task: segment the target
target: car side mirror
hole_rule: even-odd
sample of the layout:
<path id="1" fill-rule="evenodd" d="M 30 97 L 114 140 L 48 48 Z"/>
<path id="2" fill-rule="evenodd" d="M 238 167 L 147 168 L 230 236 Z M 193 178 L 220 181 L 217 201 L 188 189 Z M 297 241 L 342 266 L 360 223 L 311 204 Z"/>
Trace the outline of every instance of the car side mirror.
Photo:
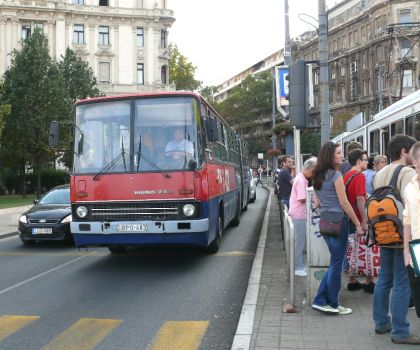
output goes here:
<path id="1" fill-rule="evenodd" d="M 77 148 L 78 155 L 81 155 L 83 151 L 84 141 L 84 134 L 82 133 L 81 132 L 79 138 Z"/>
<path id="2" fill-rule="evenodd" d="M 57 121 L 53 121 L 50 125 L 49 144 L 52 147 L 57 147 L 58 142 L 59 124 Z"/>
<path id="3" fill-rule="evenodd" d="M 205 125 L 207 137 L 207 140 L 210 142 L 214 142 L 219 141 L 218 134 L 217 125 L 217 121 L 215 118 L 211 118 L 209 117 L 205 119 Z"/>
<path id="4" fill-rule="evenodd" d="M 191 170 L 197 170 L 197 161 L 194 159 L 190 159 L 188 162 L 188 168 Z"/>

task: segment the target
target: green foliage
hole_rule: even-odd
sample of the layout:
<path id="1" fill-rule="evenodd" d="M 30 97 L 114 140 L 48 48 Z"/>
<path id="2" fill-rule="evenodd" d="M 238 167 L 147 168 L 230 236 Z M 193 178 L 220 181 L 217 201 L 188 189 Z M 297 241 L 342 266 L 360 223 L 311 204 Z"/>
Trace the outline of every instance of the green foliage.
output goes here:
<path id="1" fill-rule="evenodd" d="M 194 76 L 195 74 L 196 68 L 185 56 L 181 54 L 177 46 L 177 45 L 169 44 L 169 77 L 170 83 L 174 83 L 176 87 L 176 90 L 184 90 L 193 91 L 198 90 L 201 86 L 202 81 L 195 80 Z"/>
<path id="2" fill-rule="evenodd" d="M 50 168 L 42 170 L 41 175 L 41 193 L 44 193 L 53 188 L 57 186 L 62 184 L 69 183 L 70 178 L 68 172 L 63 170 L 57 170 Z M 15 193 L 19 193 L 21 184 L 18 175 L 15 171 L 10 169 L 2 172 L 2 180 L 3 184 L 2 193 L 6 192 L 10 194 Z M 25 176 L 25 182 L 27 193 L 32 194 L 37 192 L 37 174 L 30 173 Z"/>
<path id="3" fill-rule="evenodd" d="M 59 63 L 59 67 L 63 77 L 68 95 L 74 102 L 78 99 L 85 99 L 89 97 L 96 97 L 104 94 L 97 88 L 97 81 L 92 68 L 90 67 L 88 63 L 84 61 L 79 57 L 69 48 L 67 48 L 64 56 L 61 57 L 61 61 Z"/>
<path id="4" fill-rule="evenodd" d="M 289 134 L 293 133 L 293 126 L 289 123 L 291 122 L 284 122 L 276 124 L 273 128 L 273 132 L 277 134 L 278 135 L 282 133 L 280 132 L 286 132 L 284 133 Z"/>
<path id="5" fill-rule="evenodd" d="M 254 123 L 258 120 L 261 120 L 268 117 L 271 118 L 272 110 L 272 71 L 268 71 L 255 75 L 248 75 L 244 80 L 240 86 L 235 87 L 227 98 L 223 101 L 215 106 L 221 115 L 242 134 L 246 136 L 249 147 L 250 153 L 255 156 L 259 152 L 266 151 L 271 143 L 269 136 L 255 136 L 255 131 L 258 126 Z"/>
<path id="6" fill-rule="evenodd" d="M 301 153 L 304 154 L 312 154 L 313 156 L 317 156 L 319 152 L 321 145 L 321 139 L 320 130 L 306 129 L 301 132 Z"/>
<path id="7" fill-rule="evenodd" d="M 216 87 L 214 86 L 206 86 L 202 88 L 201 87 L 200 93 L 208 102 L 212 103 L 214 102 L 213 97 L 214 94 L 216 90 Z"/>

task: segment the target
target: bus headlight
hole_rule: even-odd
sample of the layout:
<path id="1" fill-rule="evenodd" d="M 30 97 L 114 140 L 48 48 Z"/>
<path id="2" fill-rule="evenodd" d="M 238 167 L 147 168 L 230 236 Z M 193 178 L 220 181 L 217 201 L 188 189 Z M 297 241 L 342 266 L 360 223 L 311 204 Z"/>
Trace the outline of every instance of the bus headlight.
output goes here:
<path id="1" fill-rule="evenodd" d="M 27 219 L 26 215 L 22 215 L 19 219 L 20 222 L 26 224 L 27 223 Z"/>
<path id="2" fill-rule="evenodd" d="M 195 211 L 195 206 L 191 204 L 187 204 L 183 206 L 182 210 L 184 215 L 188 217 L 190 217 L 194 215 Z"/>
<path id="3" fill-rule="evenodd" d="M 78 208 L 77 206 L 76 213 L 79 218 L 84 218 L 86 217 L 88 213 L 88 209 L 84 206 L 79 206 Z"/>

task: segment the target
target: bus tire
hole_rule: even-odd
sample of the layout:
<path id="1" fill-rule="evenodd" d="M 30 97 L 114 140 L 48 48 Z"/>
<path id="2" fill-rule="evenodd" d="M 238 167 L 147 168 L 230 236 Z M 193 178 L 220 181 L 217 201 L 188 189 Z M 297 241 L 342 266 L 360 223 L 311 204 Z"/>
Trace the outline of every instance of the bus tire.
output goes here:
<path id="1" fill-rule="evenodd" d="M 232 221 L 231 220 L 231 225 L 234 226 L 238 226 L 240 223 L 240 219 L 241 209 L 240 198 L 238 201 L 238 205 L 236 214 Z"/>
<path id="2" fill-rule="evenodd" d="M 213 254 L 217 253 L 221 245 L 221 241 L 223 232 L 223 219 L 220 215 L 219 217 L 218 222 L 218 231 L 215 239 L 211 242 L 209 246 L 206 247 L 205 252 L 209 254 Z"/>
<path id="3" fill-rule="evenodd" d="M 111 254 L 122 254 L 126 252 L 127 251 L 127 247 L 125 246 L 108 246 L 108 250 L 109 250 Z"/>

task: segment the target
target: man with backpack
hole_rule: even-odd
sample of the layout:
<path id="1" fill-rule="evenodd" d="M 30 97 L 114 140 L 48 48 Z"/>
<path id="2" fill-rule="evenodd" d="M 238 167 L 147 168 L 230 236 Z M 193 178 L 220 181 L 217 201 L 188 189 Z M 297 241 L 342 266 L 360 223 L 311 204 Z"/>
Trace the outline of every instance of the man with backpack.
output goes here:
<path id="1" fill-rule="evenodd" d="M 412 168 L 408 167 L 411 163 L 410 149 L 416 143 L 415 139 L 406 135 L 395 135 L 388 144 L 388 152 L 391 159 L 391 164 L 387 165 L 376 174 L 373 185 L 374 190 L 367 204 L 367 211 L 372 241 L 381 246 L 380 269 L 374 292 L 373 309 L 373 317 L 375 324 L 375 333 L 380 334 L 391 332 L 391 341 L 400 344 L 420 344 L 420 338 L 411 334 L 407 317 L 409 301 L 411 295 L 407 271 L 405 266 L 402 239 L 403 235 L 402 228 L 402 217 L 404 194 L 405 188 L 416 173 Z M 391 310 L 391 317 L 388 315 Z"/>

